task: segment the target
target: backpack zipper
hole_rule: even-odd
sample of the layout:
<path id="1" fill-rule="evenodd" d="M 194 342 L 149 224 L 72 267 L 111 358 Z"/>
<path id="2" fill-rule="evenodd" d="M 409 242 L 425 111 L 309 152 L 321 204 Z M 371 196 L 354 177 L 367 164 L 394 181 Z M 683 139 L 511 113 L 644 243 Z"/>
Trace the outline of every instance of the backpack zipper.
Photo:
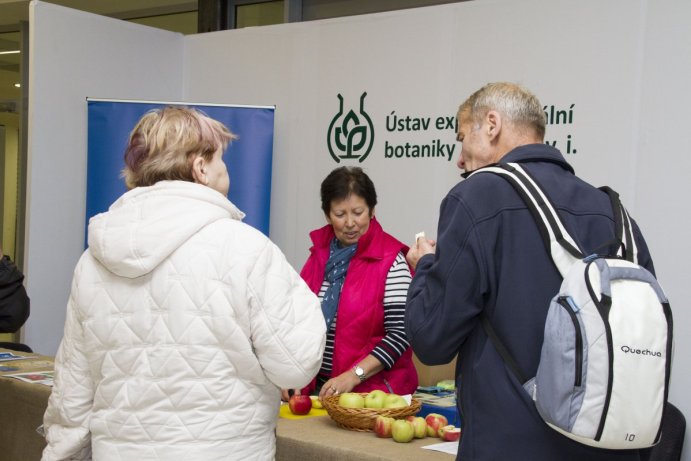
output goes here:
<path id="1" fill-rule="evenodd" d="M 582 382 L 583 340 L 579 322 L 578 323 L 577 315 L 567 297 L 562 297 L 557 298 L 557 303 L 561 305 L 565 309 L 572 321 L 575 332 L 575 375 L 574 386 L 580 387 Z"/>

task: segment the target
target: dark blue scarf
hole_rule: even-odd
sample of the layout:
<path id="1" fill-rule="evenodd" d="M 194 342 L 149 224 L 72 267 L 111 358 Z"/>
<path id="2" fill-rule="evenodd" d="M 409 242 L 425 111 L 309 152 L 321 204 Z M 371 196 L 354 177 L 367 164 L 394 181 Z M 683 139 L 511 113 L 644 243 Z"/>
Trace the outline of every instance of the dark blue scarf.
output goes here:
<path id="1" fill-rule="evenodd" d="M 338 243 L 338 239 L 334 238 L 330 244 L 330 255 L 325 267 L 325 272 L 324 279 L 330 283 L 324 294 L 322 302 L 322 310 L 326 323 L 327 331 L 328 331 L 336 314 L 343 284 L 350 261 L 357 248 L 357 244 L 341 247 Z"/>

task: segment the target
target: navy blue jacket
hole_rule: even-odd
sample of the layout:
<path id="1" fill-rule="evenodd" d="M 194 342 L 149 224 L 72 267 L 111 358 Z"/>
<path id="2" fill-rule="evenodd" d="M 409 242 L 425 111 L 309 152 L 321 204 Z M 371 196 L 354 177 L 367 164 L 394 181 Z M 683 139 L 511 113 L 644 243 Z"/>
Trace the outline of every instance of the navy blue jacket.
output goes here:
<path id="1" fill-rule="evenodd" d="M 426 255 L 419 260 L 408 294 L 405 320 L 407 335 L 415 353 L 422 362 L 431 365 L 447 363 L 457 356 L 456 384 L 459 390 L 459 411 L 462 417 L 463 431 L 458 460 L 467 461 L 602 461 L 607 460 L 636 461 L 648 459 L 648 451 L 611 451 L 586 447 L 559 434 L 542 421 L 533 403 L 488 339 L 480 323 L 480 315 L 484 312 L 525 373 L 530 377 L 535 375 L 540 354 L 545 319 L 550 300 L 559 290 L 561 277 L 545 248 L 534 219 L 518 194 L 504 178 L 494 174 L 479 174 L 460 182 L 446 196 L 441 206 L 435 255 Z M 551 199 L 564 223 L 584 254 L 605 253 L 614 238 L 614 223 L 608 195 L 578 178 L 559 151 L 545 144 L 531 144 L 514 149 L 503 158 L 502 162 L 518 162 L 536 179 Z M 639 253 L 639 263 L 653 272 L 653 265 L 645 243 L 637 226 L 635 232 Z"/>

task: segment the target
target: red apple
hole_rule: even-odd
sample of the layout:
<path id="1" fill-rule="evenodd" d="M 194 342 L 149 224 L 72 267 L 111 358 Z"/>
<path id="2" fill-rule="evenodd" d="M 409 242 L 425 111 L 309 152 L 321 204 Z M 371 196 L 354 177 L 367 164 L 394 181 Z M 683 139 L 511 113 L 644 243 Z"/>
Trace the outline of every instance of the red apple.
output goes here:
<path id="1" fill-rule="evenodd" d="M 374 431 L 376 436 L 382 438 L 392 438 L 392 425 L 394 421 L 394 418 L 388 417 L 379 414 L 375 420 Z"/>
<path id="2" fill-rule="evenodd" d="M 413 416 L 409 416 L 405 419 L 413 424 L 415 438 L 425 438 L 427 435 L 427 424 L 424 418 L 420 417 Z"/>
<path id="3" fill-rule="evenodd" d="M 459 441 L 461 433 L 461 429 L 456 427 L 453 425 L 447 425 L 439 429 L 440 438 L 441 438 L 445 441 Z"/>
<path id="4" fill-rule="evenodd" d="M 292 413 L 296 415 L 305 415 L 309 413 L 312 407 L 312 400 L 309 395 L 300 394 L 296 394 L 291 396 L 289 400 L 289 408 Z"/>
<path id="5" fill-rule="evenodd" d="M 427 424 L 427 435 L 431 437 L 440 437 L 439 433 L 439 429 L 443 427 L 448 425 L 448 421 L 446 417 L 440 414 L 436 413 L 430 413 L 425 417 L 425 421 Z"/>

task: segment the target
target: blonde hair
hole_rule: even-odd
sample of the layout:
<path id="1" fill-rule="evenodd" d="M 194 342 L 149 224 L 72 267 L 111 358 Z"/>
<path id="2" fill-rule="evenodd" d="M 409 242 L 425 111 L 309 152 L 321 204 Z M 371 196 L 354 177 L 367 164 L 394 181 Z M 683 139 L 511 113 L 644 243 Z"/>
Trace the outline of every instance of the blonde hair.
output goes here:
<path id="1" fill-rule="evenodd" d="M 162 109 L 154 109 L 146 113 L 138 122 L 132 131 L 124 154 L 125 168 L 121 171 L 128 189 L 152 185 L 163 180 L 180 180 L 193 182 L 192 166 L 195 156 L 199 155 L 210 162 L 219 148 L 225 150 L 229 142 L 238 138 L 224 124 L 207 116 L 196 109 L 184 107 L 166 107 Z"/>

